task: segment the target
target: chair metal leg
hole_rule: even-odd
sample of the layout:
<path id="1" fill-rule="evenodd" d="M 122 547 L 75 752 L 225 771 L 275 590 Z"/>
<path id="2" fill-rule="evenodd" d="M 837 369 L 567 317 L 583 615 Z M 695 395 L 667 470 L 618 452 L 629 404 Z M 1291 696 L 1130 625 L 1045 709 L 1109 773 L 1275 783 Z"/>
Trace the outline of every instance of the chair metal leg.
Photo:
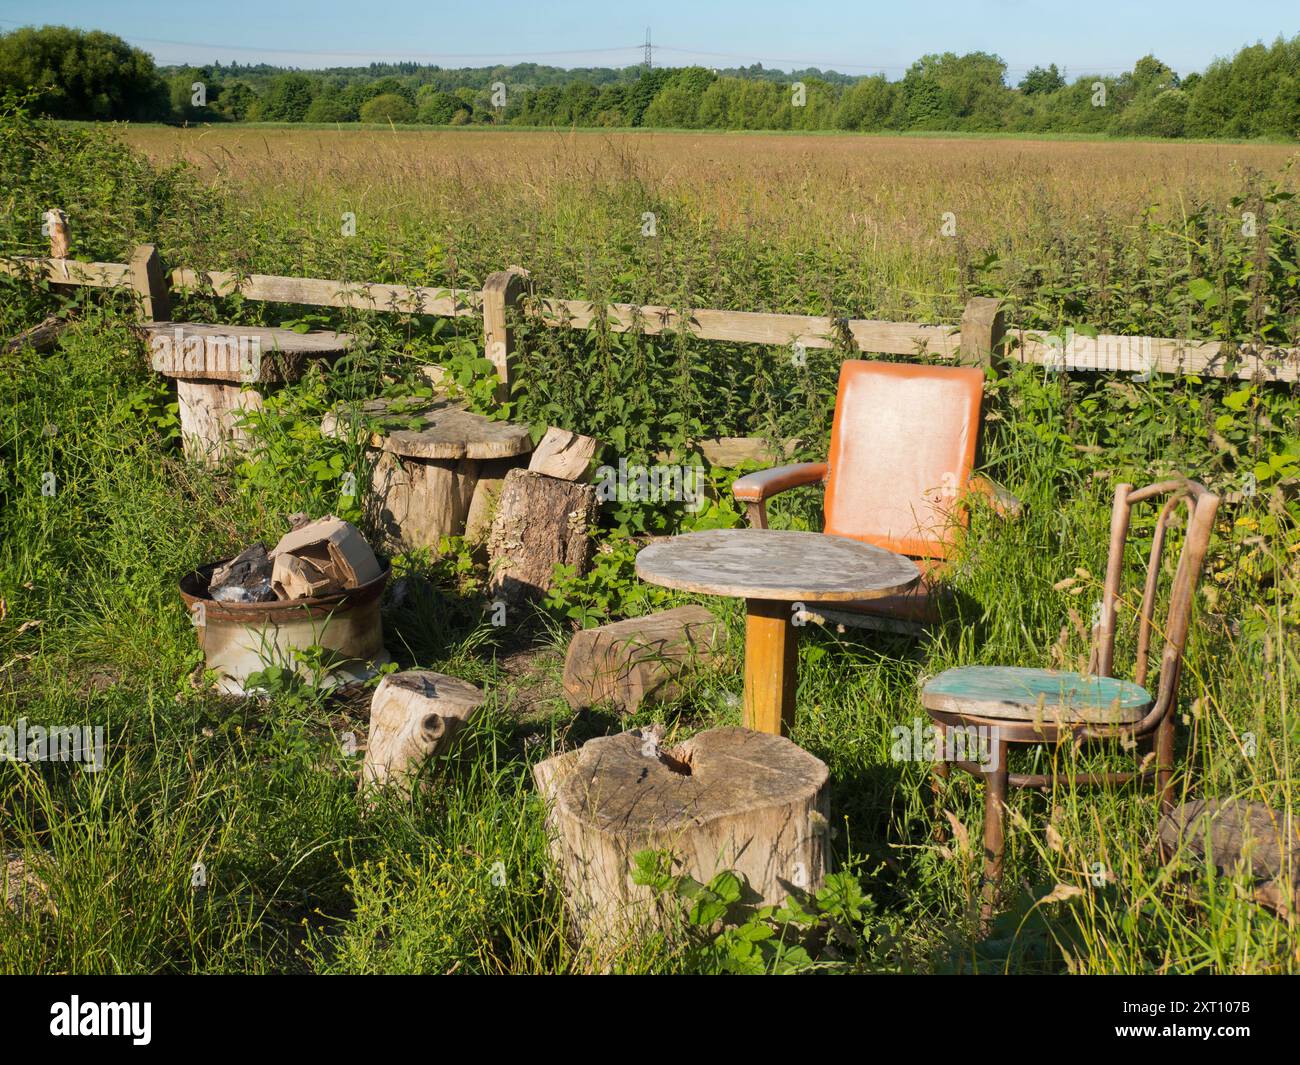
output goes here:
<path id="1" fill-rule="evenodd" d="M 946 782 L 950 774 L 950 766 L 944 754 L 946 747 L 946 728 L 936 721 L 933 726 L 935 730 L 936 745 L 938 756 L 932 765 L 930 780 L 931 802 L 932 839 L 936 842 L 945 842 L 948 837 L 946 819 L 943 815 L 943 800 Z"/>
<path id="2" fill-rule="evenodd" d="M 1005 808 L 1008 791 L 1008 743 L 999 739 L 991 744 L 994 768 L 984 774 L 985 790 L 985 810 L 983 834 L 985 861 L 980 917 L 980 929 L 986 933 L 990 924 L 1003 872 Z"/>
<path id="3" fill-rule="evenodd" d="M 1169 813 L 1174 807 L 1174 794 L 1172 782 L 1174 753 L 1174 723 L 1172 709 L 1165 716 L 1158 727 L 1155 746 L 1157 767 L 1157 797 L 1161 813 Z"/>

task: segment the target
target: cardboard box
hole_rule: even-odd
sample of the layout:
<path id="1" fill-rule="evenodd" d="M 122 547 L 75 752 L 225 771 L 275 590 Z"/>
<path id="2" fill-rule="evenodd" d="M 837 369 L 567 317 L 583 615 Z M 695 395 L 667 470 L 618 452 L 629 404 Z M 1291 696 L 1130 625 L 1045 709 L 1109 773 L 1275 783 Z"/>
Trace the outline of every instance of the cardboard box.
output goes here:
<path id="1" fill-rule="evenodd" d="M 346 521 L 331 515 L 292 530 L 283 536 L 270 554 L 273 564 L 272 586 L 281 598 L 292 599 L 319 596 L 357 587 L 379 576 L 381 568 L 370 546 L 355 527 Z"/>

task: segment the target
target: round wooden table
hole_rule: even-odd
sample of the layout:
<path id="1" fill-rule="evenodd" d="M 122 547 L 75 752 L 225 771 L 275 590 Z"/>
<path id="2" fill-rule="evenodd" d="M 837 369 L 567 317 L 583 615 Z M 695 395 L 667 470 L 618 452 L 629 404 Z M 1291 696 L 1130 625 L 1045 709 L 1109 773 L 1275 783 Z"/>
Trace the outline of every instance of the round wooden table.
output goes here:
<path id="1" fill-rule="evenodd" d="M 654 543 L 637 554 L 636 571 L 639 578 L 666 588 L 746 599 L 746 644 L 743 723 L 752 730 L 787 735 L 794 721 L 797 668 L 795 621 L 804 601 L 846 601 L 876 598 L 902 593 L 917 585 L 920 569 L 907 557 L 852 539 L 818 533 L 752 529 L 727 529 L 689 533 Z"/>

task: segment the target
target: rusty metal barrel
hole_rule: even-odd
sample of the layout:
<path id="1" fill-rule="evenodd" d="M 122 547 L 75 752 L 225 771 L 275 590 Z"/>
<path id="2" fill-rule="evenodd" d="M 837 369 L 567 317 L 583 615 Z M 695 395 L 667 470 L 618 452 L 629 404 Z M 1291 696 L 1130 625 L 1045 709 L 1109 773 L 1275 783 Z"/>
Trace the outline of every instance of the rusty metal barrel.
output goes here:
<path id="1" fill-rule="evenodd" d="M 386 565 L 380 575 L 360 586 L 324 596 L 273 602 L 242 603 L 213 600 L 208 592 L 212 571 L 228 560 L 218 560 L 189 573 L 179 581 L 179 591 L 194 624 L 207 668 L 215 673 L 220 690 L 235 695 L 255 694 L 246 684 L 255 673 L 278 667 L 293 670 L 297 675 L 330 691 L 357 685 L 374 676 L 380 666 L 392 660 L 384 646 L 379 600 L 392 570 Z"/>

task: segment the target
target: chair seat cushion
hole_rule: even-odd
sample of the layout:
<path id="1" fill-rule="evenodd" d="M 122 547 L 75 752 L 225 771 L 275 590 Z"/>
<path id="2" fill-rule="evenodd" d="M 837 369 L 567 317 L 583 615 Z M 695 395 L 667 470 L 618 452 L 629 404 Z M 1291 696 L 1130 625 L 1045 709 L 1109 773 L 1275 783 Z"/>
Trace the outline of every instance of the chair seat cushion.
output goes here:
<path id="1" fill-rule="evenodd" d="M 1121 679 L 1034 668 L 971 666 L 946 670 L 923 685 L 922 702 L 927 709 L 988 719 L 1046 721 L 1061 724 L 1087 723 L 1110 724 L 1132 724 L 1141 720 L 1153 704 L 1152 696 L 1141 686 Z"/>

